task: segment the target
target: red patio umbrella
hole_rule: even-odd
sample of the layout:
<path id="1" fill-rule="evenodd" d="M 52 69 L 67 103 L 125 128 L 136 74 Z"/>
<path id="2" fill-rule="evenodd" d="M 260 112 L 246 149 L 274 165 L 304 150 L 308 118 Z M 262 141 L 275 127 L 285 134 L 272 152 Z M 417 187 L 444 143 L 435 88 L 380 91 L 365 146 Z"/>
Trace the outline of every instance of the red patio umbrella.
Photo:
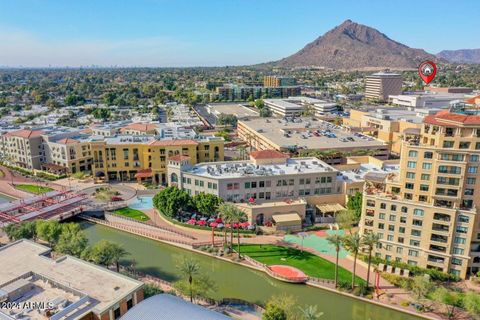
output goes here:
<path id="1" fill-rule="evenodd" d="M 197 225 L 202 225 L 202 226 L 206 224 L 206 221 L 202 220 L 198 221 L 197 220 Z"/>
<path id="2" fill-rule="evenodd" d="M 191 224 L 192 225 L 196 224 L 196 220 L 195 219 L 191 219 L 187 221 L 187 224 Z"/>
<path id="3" fill-rule="evenodd" d="M 212 227 L 216 228 L 218 224 L 219 223 L 213 222 L 211 222 L 209 226 Z"/>
<path id="4" fill-rule="evenodd" d="M 224 225 L 226 226 L 224 227 L 230 228 L 231 226 L 232 225 L 228 223 Z"/>
<path id="5" fill-rule="evenodd" d="M 218 218 L 214 221 L 217 223 L 222 223 L 223 222 L 221 218 Z"/>

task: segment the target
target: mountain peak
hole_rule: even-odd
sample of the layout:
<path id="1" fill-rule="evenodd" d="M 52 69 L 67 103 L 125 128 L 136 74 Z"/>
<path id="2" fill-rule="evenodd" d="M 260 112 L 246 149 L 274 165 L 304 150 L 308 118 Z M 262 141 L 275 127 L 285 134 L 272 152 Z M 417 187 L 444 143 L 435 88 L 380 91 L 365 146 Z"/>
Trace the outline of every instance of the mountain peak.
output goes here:
<path id="1" fill-rule="evenodd" d="M 382 69 L 386 68 L 395 69 L 408 69 L 415 68 L 422 61 L 428 59 L 435 59 L 435 56 L 428 53 L 420 49 L 414 49 L 393 40 L 379 31 L 371 27 L 354 22 L 350 18 L 318 38 L 293 55 L 281 60 L 277 62 L 278 65 L 287 67 L 300 66 L 317 66 L 335 69 Z"/>

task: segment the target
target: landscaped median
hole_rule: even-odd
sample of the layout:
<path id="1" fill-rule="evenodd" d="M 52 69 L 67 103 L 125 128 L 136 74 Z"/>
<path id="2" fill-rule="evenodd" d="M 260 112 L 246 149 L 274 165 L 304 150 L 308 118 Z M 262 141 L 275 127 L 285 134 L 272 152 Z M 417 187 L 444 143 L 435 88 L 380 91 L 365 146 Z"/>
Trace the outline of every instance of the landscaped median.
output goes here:
<path id="1" fill-rule="evenodd" d="M 241 244 L 241 253 L 266 265 L 285 265 L 294 267 L 302 271 L 308 276 L 323 279 L 328 279 L 333 280 L 335 277 L 335 264 L 311 253 L 292 248 L 267 244 Z M 339 267 L 338 272 L 338 276 L 339 282 L 351 282 L 352 276 L 351 272 Z M 356 283 L 366 283 L 363 279 L 356 277 Z"/>
<path id="2" fill-rule="evenodd" d="M 31 193 L 36 194 L 40 194 L 49 192 L 54 190 L 54 189 L 49 187 L 37 185 L 27 184 L 18 184 L 14 186 L 16 189 Z"/>

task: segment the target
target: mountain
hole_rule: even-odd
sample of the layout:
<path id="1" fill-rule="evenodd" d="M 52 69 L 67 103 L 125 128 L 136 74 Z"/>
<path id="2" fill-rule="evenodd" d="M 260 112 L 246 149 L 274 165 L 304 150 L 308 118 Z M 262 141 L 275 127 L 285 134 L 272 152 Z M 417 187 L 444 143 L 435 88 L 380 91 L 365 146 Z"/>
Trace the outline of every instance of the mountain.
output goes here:
<path id="1" fill-rule="evenodd" d="M 373 28 L 356 23 L 350 20 L 346 20 L 340 25 L 329 31 L 312 42 L 296 53 L 288 57 L 272 63 L 277 66 L 285 67 L 316 66 L 335 69 L 353 70 L 382 69 L 386 68 L 393 69 L 407 69 L 416 68 L 418 64 L 425 60 L 439 60 L 436 56 L 428 53 L 421 49 L 414 49 L 391 39 L 384 34 Z"/>
<path id="2" fill-rule="evenodd" d="M 452 63 L 478 64 L 480 64 L 480 49 L 461 49 L 459 50 L 444 50 L 438 53 L 437 56 L 446 60 Z"/>

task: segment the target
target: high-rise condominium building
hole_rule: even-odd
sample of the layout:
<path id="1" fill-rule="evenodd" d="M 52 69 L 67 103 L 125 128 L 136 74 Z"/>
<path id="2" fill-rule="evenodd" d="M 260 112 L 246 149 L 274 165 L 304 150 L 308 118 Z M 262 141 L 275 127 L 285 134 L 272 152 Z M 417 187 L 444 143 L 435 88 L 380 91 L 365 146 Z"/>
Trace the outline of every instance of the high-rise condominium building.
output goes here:
<path id="1" fill-rule="evenodd" d="M 402 91 L 402 84 L 403 80 L 402 75 L 394 73 L 386 72 L 379 72 L 366 77 L 365 95 L 365 99 L 369 100 L 384 101 L 388 101 L 389 95 L 400 95 Z"/>
<path id="2" fill-rule="evenodd" d="M 452 113 L 446 110 L 426 117 L 419 136 L 409 141 L 404 141 L 401 154 L 400 174 L 381 187 L 371 185 L 366 187 L 364 194 L 363 211 L 360 226 L 360 233 L 374 232 L 380 234 L 381 240 L 375 251 L 376 255 L 387 260 L 394 260 L 454 274 L 463 278 L 480 270 L 480 230 L 478 212 L 480 201 L 478 190 L 480 183 L 480 116 Z"/>

